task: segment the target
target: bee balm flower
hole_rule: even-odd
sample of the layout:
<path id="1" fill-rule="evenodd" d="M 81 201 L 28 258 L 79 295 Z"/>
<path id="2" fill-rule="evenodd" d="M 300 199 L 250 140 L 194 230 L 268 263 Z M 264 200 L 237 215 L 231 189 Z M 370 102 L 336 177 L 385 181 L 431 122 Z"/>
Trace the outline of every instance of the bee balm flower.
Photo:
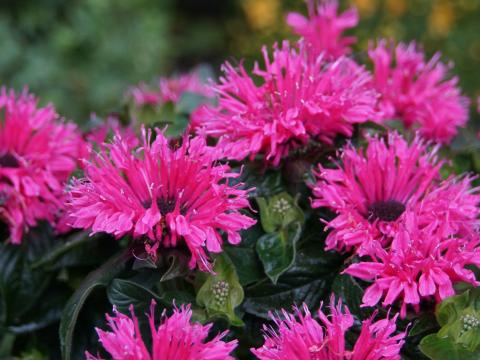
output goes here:
<path id="1" fill-rule="evenodd" d="M 318 180 L 313 189 L 314 198 L 312 207 L 327 207 L 335 212 L 336 217 L 326 224 L 332 229 L 327 238 L 327 248 L 339 250 L 356 250 L 360 255 L 373 254 L 377 249 L 389 247 L 392 240 L 404 227 L 406 213 L 415 211 L 420 228 L 434 226 L 443 237 L 454 236 L 469 236 L 474 233 L 479 212 L 478 205 L 480 198 L 476 189 L 471 188 L 471 178 L 441 180 L 439 171 L 443 163 L 437 160 L 437 148 L 429 150 L 427 144 L 417 137 L 410 145 L 397 133 L 390 133 L 386 141 L 376 137 L 369 137 L 366 151 L 356 149 L 352 146 L 346 146 L 341 155 L 341 164 L 336 168 L 325 168 L 321 166 L 316 174 Z"/>
<path id="2" fill-rule="evenodd" d="M 188 92 L 202 95 L 209 98 L 213 96 L 212 91 L 201 80 L 199 76 L 196 72 L 193 72 L 169 78 L 161 77 L 158 82 L 158 88 L 152 90 L 143 84 L 133 88 L 128 92 L 137 106 L 152 105 L 154 106 L 168 102 L 177 103 L 183 94 Z"/>
<path id="3" fill-rule="evenodd" d="M 61 122 L 52 105 L 38 108 L 36 99 L 25 91 L 19 95 L 2 88 L 0 95 L 0 108 L 3 114 L 0 120 L 0 223 L 5 223 L 9 230 L 11 242 L 17 244 L 21 242 L 24 233 L 28 228 L 36 225 L 39 220 L 46 220 L 54 226 L 64 206 L 64 186 L 70 175 L 75 169 L 82 141 L 74 124 Z"/>
<path id="4" fill-rule="evenodd" d="M 461 91 L 458 86 L 458 77 L 448 78 L 448 71 L 451 66 L 439 62 L 440 54 L 436 54 L 426 63 L 423 53 L 417 49 L 415 43 L 405 44 L 400 43 L 395 49 L 387 49 L 386 41 L 381 41 L 376 48 L 372 48 L 368 53 L 374 64 L 374 86 L 381 95 L 379 105 L 385 119 L 400 118 L 404 123 L 406 127 L 416 127 L 425 138 L 443 143 L 449 143 L 457 133 L 459 127 L 464 127 L 468 119 L 468 110 L 469 102 L 467 98 L 461 95 Z"/>
<path id="5" fill-rule="evenodd" d="M 188 307 L 175 308 L 172 316 L 168 317 L 163 311 L 159 327 L 155 326 L 155 303 L 153 299 L 148 318 L 150 327 L 151 339 L 151 351 L 147 350 L 147 346 L 141 336 L 138 321 L 133 311 L 133 306 L 130 307 L 131 317 L 120 313 L 114 309 L 115 314 L 113 317 L 106 315 L 111 331 L 96 329 L 101 343 L 113 360 L 173 360 L 177 359 L 188 360 L 234 360 L 229 354 L 237 347 L 237 340 L 226 342 L 221 339 L 228 333 L 221 333 L 208 342 L 207 339 L 212 324 L 206 325 L 191 322 L 192 311 Z M 87 352 L 86 356 L 87 360 L 101 360 L 101 356 L 95 357 Z"/>
<path id="6" fill-rule="evenodd" d="M 223 67 L 224 75 L 213 89 L 219 94 L 219 102 L 217 106 L 204 105 L 196 112 L 194 121 L 198 132 L 216 138 L 221 138 L 219 144 L 224 150 L 227 157 L 238 160 L 259 155 L 275 166 L 294 149 L 304 146 L 312 139 L 331 144 L 337 135 L 352 136 L 353 124 L 362 123 L 377 116 L 375 109 L 378 94 L 366 84 L 371 82 L 369 73 L 351 60 L 342 58 L 332 63 L 326 63 L 321 56 L 310 62 L 302 49 L 291 48 L 287 41 L 281 48 L 275 47 L 271 61 L 267 49 L 263 48 L 265 70 L 256 64 L 253 74 L 261 79 L 261 84 L 257 85 L 241 64 L 237 69 L 227 62 Z"/>
<path id="7" fill-rule="evenodd" d="M 396 330 L 395 322 L 396 318 L 373 321 L 374 316 L 362 323 L 361 331 L 352 349 L 347 351 L 345 334 L 352 327 L 354 320 L 347 307 L 342 307 L 341 301 L 336 305 L 332 296 L 330 304 L 331 315 L 327 316 L 320 309 L 318 313 L 320 320 L 314 319 L 304 304 L 303 311 L 296 309 L 294 315 L 283 311 L 283 319 L 276 318 L 271 315 L 278 329 L 271 328 L 264 326 L 265 342 L 263 346 L 252 351 L 259 360 L 337 360 L 341 359 L 360 360 L 400 359 L 400 350 L 404 342 L 405 333 L 394 334 Z"/>
<path id="8" fill-rule="evenodd" d="M 147 251 L 154 257 L 160 245 L 164 247 L 174 247 L 180 242 L 185 243 L 191 253 L 190 268 L 198 264 L 202 270 L 210 270 L 206 252 L 222 252 L 222 232 L 226 234 L 230 243 L 239 244 L 240 240 L 239 230 L 252 226 L 256 221 L 238 212 L 243 208 L 248 207 L 247 190 L 239 189 L 240 185 L 230 186 L 227 180 L 240 174 L 230 172 L 229 166 L 216 163 L 219 155 L 217 149 L 206 146 L 205 139 L 199 137 L 191 139 L 184 137 L 182 145 L 172 148 L 163 133 L 157 130 L 156 139 L 151 141 L 151 132 L 143 132 L 143 147 L 134 148 L 120 137 L 116 137 L 113 143 L 106 146 L 94 161 L 85 163 L 85 179 L 74 180 L 70 192 L 70 215 L 73 227 L 91 229 L 92 233 L 105 232 L 119 237 L 129 234 L 145 240 Z"/>
<path id="9" fill-rule="evenodd" d="M 351 52 L 350 46 L 356 42 L 356 38 L 351 36 L 342 37 L 342 33 L 347 29 L 355 27 L 359 21 L 356 9 L 352 8 L 338 15 L 338 2 L 334 0 L 322 1 L 317 5 L 315 0 L 307 0 L 309 19 L 298 13 L 289 13 L 286 20 L 296 34 L 302 36 L 308 50 L 312 55 L 317 56 L 322 53 L 329 59 L 336 59 Z"/>

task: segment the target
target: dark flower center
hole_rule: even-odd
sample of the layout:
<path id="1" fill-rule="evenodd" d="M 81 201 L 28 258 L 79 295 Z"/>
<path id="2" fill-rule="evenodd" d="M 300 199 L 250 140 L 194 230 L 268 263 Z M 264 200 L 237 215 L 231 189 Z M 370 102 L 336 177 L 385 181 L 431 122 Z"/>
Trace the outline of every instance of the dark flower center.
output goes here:
<path id="1" fill-rule="evenodd" d="M 11 154 L 7 152 L 7 153 L 4 154 L 0 156 L 0 167 L 17 168 L 18 168 L 20 164 L 19 163 L 17 159 Z"/>
<path id="2" fill-rule="evenodd" d="M 174 199 L 166 199 L 161 198 L 157 199 L 157 205 L 160 212 L 163 215 L 173 212 L 174 209 L 176 204 Z"/>
<path id="3" fill-rule="evenodd" d="M 0 219 L 0 243 L 6 240 L 9 236 L 9 228 L 6 222 L 1 218 Z"/>
<path id="4" fill-rule="evenodd" d="M 368 210 L 367 219 L 372 222 L 378 219 L 384 221 L 391 222 L 396 220 L 402 215 L 405 210 L 405 205 L 395 200 L 388 200 L 386 201 L 380 201 L 376 202 L 369 206 Z"/>

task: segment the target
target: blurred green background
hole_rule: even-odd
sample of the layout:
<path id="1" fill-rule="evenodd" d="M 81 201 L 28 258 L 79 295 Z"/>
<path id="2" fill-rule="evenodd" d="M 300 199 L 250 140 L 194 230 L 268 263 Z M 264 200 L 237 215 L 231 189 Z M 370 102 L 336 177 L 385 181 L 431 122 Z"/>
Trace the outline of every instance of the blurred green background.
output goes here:
<path id="1" fill-rule="evenodd" d="M 0 74 L 2 84 L 19 89 L 26 85 L 45 102 L 52 100 L 61 114 L 80 123 L 85 122 L 92 111 L 100 115 L 117 109 L 127 86 L 143 81 L 148 83 L 157 76 L 186 70 L 199 63 L 210 63 L 216 70 L 223 59 L 247 57 L 248 62 L 258 57 L 261 45 L 292 37 L 283 20 L 287 11 L 294 10 L 305 12 L 304 2 L 299 0 L 51 0 L 1 0 L 0 5 Z M 340 2 L 343 9 L 352 2 L 358 7 L 362 21 L 355 33 L 359 39 L 356 49 L 364 51 L 370 38 L 386 37 L 406 41 L 415 39 L 422 44 L 429 55 L 441 50 L 445 59 L 451 59 L 456 65 L 454 72 L 459 75 L 466 94 L 474 98 L 480 93 L 480 0 L 352 0 Z"/>

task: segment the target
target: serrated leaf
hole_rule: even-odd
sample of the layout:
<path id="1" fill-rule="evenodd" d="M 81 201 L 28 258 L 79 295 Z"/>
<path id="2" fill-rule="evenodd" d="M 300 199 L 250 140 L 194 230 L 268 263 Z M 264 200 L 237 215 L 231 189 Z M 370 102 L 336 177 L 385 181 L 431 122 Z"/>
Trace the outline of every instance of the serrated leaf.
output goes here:
<path id="1" fill-rule="evenodd" d="M 266 234 L 259 238 L 256 246 L 256 250 L 263 265 L 266 274 L 275 285 L 279 277 L 293 265 L 295 259 L 296 249 L 296 244 L 301 234 L 302 228 L 299 223 L 294 223 L 276 233 Z"/>
<path id="2" fill-rule="evenodd" d="M 128 249 L 116 255 L 99 268 L 89 274 L 72 296 L 67 303 L 62 314 L 59 330 L 60 341 L 63 358 L 67 360 L 71 359 L 71 352 L 73 341 L 73 337 L 77 320 L 84 303 L 94 289 L 100 287 L 106 287 L 119 273 L 125 269 L 126 263 L 130 257 L 130 250 Z"/>
<path id="3" fill-rule="evenodd" d="M 243 288 L 241 286 L 233 264 L 226 254 L 220 254 L 215 257 L 214 274 L 200 274 L 205 278 L 200 288 L 197 293 L 196 301 L 198 305 L 204 307 L 208 315 L 213 318 L 218 316 L 227 318 L 232 325 L 237 326 L 242 326 L 243 322 L 235 313 L 235 308 L 242 303 L 244 296 Z"/>

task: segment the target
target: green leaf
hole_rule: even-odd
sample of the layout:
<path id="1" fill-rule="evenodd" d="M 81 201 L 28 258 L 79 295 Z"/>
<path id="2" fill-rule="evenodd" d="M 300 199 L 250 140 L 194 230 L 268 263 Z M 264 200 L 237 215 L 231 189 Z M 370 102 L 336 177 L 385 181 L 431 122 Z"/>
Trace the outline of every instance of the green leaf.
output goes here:
<path id="1" fill-rule="evenodd" d="M 241 175 L 234 179 L 229 180 L 232 185 L 239 183 L 244 183 L 246 188 L 254 188 L 254 190 L 248 193 L 249 197 L 269 197 L 286 190 L 282 178 L 281 173 L 278 171 L 264 170 L 262 165 L 251 163 L 248 164 L 236 169 Z"/>
<path id="2" fill-rule="evenodd" d="M 225 245 L 224 250 L 228 255 L 234 264 L 241 284 L 244 285 L 250 284 L 261 279 L 265 276 L 262 265 L 258 258 L 257 254 L 254 248 L 249 246 L 239 246 Z"/>
<path id="3" fill-rule="evenodd" d="M 307 244 L 303 244 L 297 251 L 294 264 L 281 276 L 276 284 L 259 282 L 245 289 L 245 299 L 242 305 L 242 309 L 248 313 L 265 319 L 269 319 L 268 313 L 273 309 L 290 309 L 293 304 L 300 305 L 305 302 L 313 311 L 318 308 L 320 301 L 326 299 L 330 294 L 332 281 L 334 277 L 339 271 L 343 263 L 343 258 L 335 253 L 331 253 L 323 251 L 323 244 L 315 241 L 312 241 Z"/>
<path id="4" fill-rule="evenodd" d="M 85 232 L 82 232 L 75 234 L 67 241 L 59 244 L 54 248 L 49 251 L 43 256 L 32 264 L 32 269 L 36 269 L 43 266 L 52 264 L 52 263 L 65 254 L 81 245 L 85 244 L 84 243 L 92 241 L 92 238 Z"/>
<path id="5" fill-rule="evenodd" d="M 120 312 L 124 313 L 128 313 L 131 304 L 135 308 L 136 312 L 142 313 L 146 311 L 149 307 L 152 299 L 154 299 L 158 302 L 162 302 L 160 297 L 149 289 L 136 282 L 120 279 L 114 279 L 107 290 L 107 296 L 112 305 L 115 305 Z"/>
<path id="6" fill-rule="evenodd" d="M 272 282 L 276 284 L 280 276 L 292 266 L 295 259 L 296 248 L 296 244 L 302 232 L 302 226 L 298 223 L 293 223 L 292 225 L 279 231 L 274 233 L 266 234 L 259 238 L 256 247 L 259 257 L 263 264 L 265 272 Z"/>
<path id="7" fill-rule="evenodd" d="M 22 316 L 35 306 L 50 282 L 53 275 L 42 270 L 33 270 L 31 264 L 50 251 L 55 246 L 55 239 L 50 227 L 46 224 L 42 224 L 37 227 L 32 229 L 25 237 L 22 245 L 0 244 L 0 324 L 15 325 L 23 322 Z"/>
<path id="8" fill-rule="evenodd" d="M 411 337 L 423 334 L 427 332 L 431 332 L 436 329 L 438 329 L 438 325 L 436 321 L 435 316 L 431 313 L 424 313 L 426 314 L 422 314 L 414 323 L 413 326 L 409 332 L 408 331 L 408 336 Z"/>
<path id="9" fill-rule="evenodd" d="M 470 352 L 463 348 L 459 347 L 449 338 L 442 338 L 437 336 L 437 334 L 430 334 L 423 338 L 420 343 L 419 347 L 422 352 L 432 360 L 478 360 L 480 357 L 480 352 Z"/>
<path id="10" fill-rule="evenodd" d="M 182 254 L 178 251 L 172 250 L 166 257 L 166 261 L 169 262 L 169 267 L 167 270 L 162 276 L 160 280 L 162 282 L 174 279 L 175 278 L 182 277 L 188 274 L 189 270 L 187 258 Z"/>
<path id="11" fill-rule="evenodd" d="M 65 360 L 71 359 L 71 352 L 75 327 L 79 315 L 85 301 L 94 289 L 100 287 L 106 287 L 119 273 L 125 269 L 126 263 L 130 257 L 131 249 L 126 249 L 110 259 L 102 266 L 89 274 L 67 303 L 62 314 L 59 331 L 62 355 Z"/>
<path id="12" fill-rule="evenodd" d="M 273 196 L 267 200 L 263 197 L 259 197 L 256 199 L 260 209 L 260 217 L 262 226 L 267 233 L 272 233 L 286 227 L 293 222 L 304 223 L 305 219 L 302 209 L 297 204 L 294 198 L 286 192 L 281 193 Z"/>
<path id="13" fill-rule="evenodd" d="M 198 305 L 206 309 L 208 316 L 213 318 L 218 316 L 227 318 L 232 325 L 237 326 L 243 326 L 243 322 L 235 313 L 235 308 L 242 303 L 244 296 L 243 288 L 241 286 L 233 264 L 226 254 L 222 254 L 216 255 L 214 267 L 214 274 L 199 274 L 199 278 L 205 277 L 203 283 L 197 293 L 196 301 Z"/>
<path id="14" fill-rule="evenodd" d="M 360 320 L 368 318 L 372 313 L 371 309 L 361 307 L 364 290 L 356 280 L 356 279 L 349 275 L 340 274 L 334 279 L 332 286 L 332 291 L 338 298 L 342 299 L 343 303 L 347 305 L 352 314 L 356 316 Z"/>
<path id="15" fill-rule="evenodd" d="M 6 332 L 2 332 L 0 335 L 0 358 L 3 359 L 8 359 L 11 355 L 13 347 L 15 340 L 15 335 L 11 333 Z"/>
<path id="16" fill-rule="evenodd" d="M 202 104 L 209 102 L 209 99 L 201 94 L 189 92 L 184 92 L 177 103 L 175 108 L 176 112 L 186 114 L 190 114 L 197 108 Z"/>

